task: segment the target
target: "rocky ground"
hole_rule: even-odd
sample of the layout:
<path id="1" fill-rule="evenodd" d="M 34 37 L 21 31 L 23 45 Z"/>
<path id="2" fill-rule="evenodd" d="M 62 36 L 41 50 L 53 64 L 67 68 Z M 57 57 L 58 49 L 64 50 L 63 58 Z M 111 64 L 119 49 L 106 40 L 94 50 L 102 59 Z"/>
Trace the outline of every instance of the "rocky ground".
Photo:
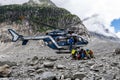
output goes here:
<path id="1" fill-rule="evenodd" d="M 119 49 L 117 54 L 114 53 L 116 48 L 120 48 L 120 44 L 115 42 L 106 41 L 97 39 L 98 38 L 93 38 L 87 46 L 85 46 L 85 48 L 89 48 L 93 50 L 96 58 L 95 59 L 83 60 L 71 60 L 70 54 L 66 53 L 57 54 L 56 51 L 51 49 L 46 46 L 40 45 L 42 43 L 39 41 L 30 41 L 26 46 L 22 46 L 21 43 L 21 42 L 5 44 L 1 43 L 0 48 L 0 76 L 1 76 L 0 80 L 120 80 L 120 56 Z"/>

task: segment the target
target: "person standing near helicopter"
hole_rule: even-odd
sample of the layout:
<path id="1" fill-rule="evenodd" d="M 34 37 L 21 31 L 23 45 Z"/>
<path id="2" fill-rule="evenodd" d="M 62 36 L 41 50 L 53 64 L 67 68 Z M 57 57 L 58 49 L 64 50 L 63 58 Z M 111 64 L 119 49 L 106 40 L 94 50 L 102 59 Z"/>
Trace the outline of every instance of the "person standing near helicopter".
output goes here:
<path id="1" fill-rule="evenodd" d="M 69 46 L 70 44 L 69 49 L 71 52 L 73 47 L 74 41 L 74 40 L 71 36 L 69 40 Z"/>
<path id="2" fill-rule="evenodd" d="M 69 45 L 69 47 L 70 53 L 72 51 L 74 42 L 74 39 L 72 35 L 73 33 L 74 32 L 70 30 L 69 32 L 68 32 L 70 36 L 69 37 L 68 41 Z"/>

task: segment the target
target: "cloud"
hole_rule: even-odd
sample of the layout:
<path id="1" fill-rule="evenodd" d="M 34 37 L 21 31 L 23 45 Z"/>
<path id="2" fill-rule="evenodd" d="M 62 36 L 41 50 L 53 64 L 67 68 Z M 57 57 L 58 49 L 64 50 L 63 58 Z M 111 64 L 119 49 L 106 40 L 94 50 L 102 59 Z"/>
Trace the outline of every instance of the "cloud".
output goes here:
<path id="1" fill-rule="evenodd" d="M 3 5 L 16 4 L 21 4 L 26 2 L 30 0 L 0 0 L 0 4 Z"/>
<path id="2" fill-rule="evenodd" d="M 94 14 L 98 14 L 100 16 L 98 21 L 99 21 L 101 22 L 100 18 L 101 20 L 102 18 L 102 23 L 108 30 L 109 28 L 109 31 L 113 33 L 118 35 L 119 31 L 118 33 L 115 33 L 115 28 L 112 26 L 111 25 L 112 20 L 118 18 L 120 18 L 120 12 L 119 8 L 120 4 L 120 0 L 96 0 L 98 1 L 94 0 L 74 0 L 76 1 L 72 0 L 67 1 L 69 0 L 53 0 L 51 1 L 55 2 L 57 6 L 65 8 L 74 14 L 78 15 L 81 19 L 85 19 L 84 18 L 92 16 Z M 89 29 L 91 25 L 87 23 L 83 23 L 87 25 L 86 27 Z M 94 31 L 94 28 L 93 29 Z"/>
<path id="3" fill-rule="evenodd" d="M 120 39 L 120 32 L 117 32 L 117 35 Z"/>

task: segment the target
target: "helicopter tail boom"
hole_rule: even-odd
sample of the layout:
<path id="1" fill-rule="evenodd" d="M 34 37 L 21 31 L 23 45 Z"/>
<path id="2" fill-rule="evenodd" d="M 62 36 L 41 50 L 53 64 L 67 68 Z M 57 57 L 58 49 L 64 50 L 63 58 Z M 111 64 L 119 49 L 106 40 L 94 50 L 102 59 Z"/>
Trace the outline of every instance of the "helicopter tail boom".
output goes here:
<path id="1" fill-rule="evenodd" d="M 8 30 L 12 36 L 12 41 L 15 42 L 20 39 L 21 41 L 22 39 L 22 45 L 26 45 L 27 44 L 29 40 L 43 40 L 47 38 L 49 38 L 51 41 L 56 47 L 56 48 L 60 49 L 61 48 L 52 37 L 48 35 L 49 36 L 44 35 L 46 36 L 24 36 L 20 35 L 13 30 L 12 29 L 8 29 Z M 48 42 L 49 42 L 49 41 L 48 40 Z"/>
<path id="2" fill-rule="evenodd" d="M 8 30 L 12 36 L 12 41 L 15 42 L 20 38 L 23 37 L 17 33 L 13 30 L 12 29 L 8 29 Z"/>

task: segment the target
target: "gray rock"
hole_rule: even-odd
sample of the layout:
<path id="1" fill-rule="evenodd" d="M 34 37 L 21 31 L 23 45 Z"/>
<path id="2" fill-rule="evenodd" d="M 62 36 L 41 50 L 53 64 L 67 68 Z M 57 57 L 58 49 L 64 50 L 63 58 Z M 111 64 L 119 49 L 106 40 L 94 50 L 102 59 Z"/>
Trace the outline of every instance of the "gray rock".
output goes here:
<path id="1" fill-rule="evenodd" d="M 82 80 L 85 76 L 86 78 L 86 73 L 82 72 L 75 72 L 77 73 L 73 74 L 73 79 L 79 79 Z"/>
<path id="2" fill-rule="evenodd" d="M 93 61 L 88 61 L 87 65 L 88 64 L 90 66 L 94 65 L 96 63 Z"/>
<path id="3" fill-rule="evenodd" d="M 101 71 L 101 68 L 103 68 L 103 64 L 95 64 L 91 66 L 90 69 L 90 70 L 94 70 L 93 71 L 97 72 Z"/>
<path id="4" fill-rule="evenodd" d="M 43 69 L 39 69 L 35 71 L 38 73 L 38 74 L 44 72 L 44 70 Z"/>
<path id="5" fill-rule="evenodd" d="M 96 65 L 94 65 L 90 67 L 90 70 L 95 71 L 97 71 L 98 73 L 99 69 Z"/>
<path id="6" fill-rule="evenodd" d="M 39 60 L 40 59 L 36 56 L 34 56 L 31 62 L 31 64 L 35 65 L 38 64 Z"/>
<path id="7" fill-rule="evenodd" d="M 117 55 L 118 54 L 120 54 L 120 48 L 116 48 L 114 53 Z"/>
<path id="8" fill-rule="evenodd" d="M 51 61 L 56 61 L 57 59 L 55 56 L 53 57 L 48 57 L 47 59 Z"/>
<path id="9" fill-rule="evenodd" d="M 120 80 L 120 75 L 118 74 L 114 77 L 118 80 Z"/>
<path id="10" fill-rule="evenodd" d="M 40 76 L 40 80 L 57 80 L 55 74 L 54 74 L 51 72 L 45 72 Z"/>
<path id="11" fill-rule="evenodd" d="M 0 80 L 11 80 L 8 78 L 0 78 Z"/>
<path id="12" fill-rule="evenodd" d="M 2 66 L 6 64 L 10 66 L 10 67 L 13 66 L 17 66 L 17 63 L 16 62 L 4 61 L 0 61 L 0 66 Z"/>
<path id="13" fill-rule="evenodd" d="M 84 72 L 85 70 L 85 68 L 80 68 L 79 70 L 80 72 Z"/>
<path id="14" fill-rule="evenodd" d="M 71 71 L 67 71 L 65 72 L 64 70 L 64 74 L 63 74 L 65 79 L 69 78 L 72 79 L 73 75 Z"/>
<path id="15" fill-rule="evenodd" d="M 66 80 L 73 80 L 70 78 L 66 78 L 68 79 L 63 79 Z"/>
<path id="16" fill-rule="evenodd" d="M 111 73 L 107 74 L 105 74 L 103 75 L 105 80 L 113 80 L 115 77 L 115 75 Z"/>
<path id="17" fill-rule="evenodd" d="M 97 67 L 103 67 L 105 65 L 101 64 L 98 64 Z"/>
<path id="18" fill-rule="evenodd" d="M 44 67 L 51 68 L 55 67 L 54 66 L 54 63 L 52 62 L 44 62 L 43 65 L 44 63 Z"/>
<path id="19" fill-rule="evenodd" d="M 34 73 L 29 73 L 30 78 L 31 77 L 35 77 L 36 74 Z"/>
<path id="20" fill-rule="evenodd" d="M 115 67 L 119 65 L 119 63 L 118 62 L 114 62 L 110 65 L 114 67 Z"/>
<path id="21" fill-rule="evenodd" d="M 33 61 L 35 61 L 39 59 L 37 56 L 34 56 L 32 60 Z"/>
<path id="22" fill-rule="evenodd" d="M 102 77 L 101 80 L 105 80 L 106 79 Z"/>
<path id="23" fill-rule="evenodd" d="M 6 64 L 7 65 L 0 66 L 0 76 L 2 77 L 6 77 L 10 75 L 11 71 L 10 66 Z"/>
<path id="24" fill-rule="evenodd" d="M 66 67 L 63 65 L 59 64 L 55 67 L 57 67 L 57 69 L 64 69 Z"/>
<path id="25" fill-rule="evenodd" d="M 65 78 L 64 74 L 63 76 L 62 74 L 60 77 L 61 80 L 64 80 Z"/>
<path id="26" fill-rule="evenodd" d="M 29 70 L 26 72 L 31 73 L 35 72 L 35 69 L 27 69 Z"/>
<path id="27" fill-rule="evenodd" d="M 30 66 L 34 66 L 34 65 L 38 64 L 39 60 L 40 59 L 36 56 L 35 55 L 32 59 L 28 60 L 29 61 L 25 64 L 29 66 L 30 64 Z"/>

